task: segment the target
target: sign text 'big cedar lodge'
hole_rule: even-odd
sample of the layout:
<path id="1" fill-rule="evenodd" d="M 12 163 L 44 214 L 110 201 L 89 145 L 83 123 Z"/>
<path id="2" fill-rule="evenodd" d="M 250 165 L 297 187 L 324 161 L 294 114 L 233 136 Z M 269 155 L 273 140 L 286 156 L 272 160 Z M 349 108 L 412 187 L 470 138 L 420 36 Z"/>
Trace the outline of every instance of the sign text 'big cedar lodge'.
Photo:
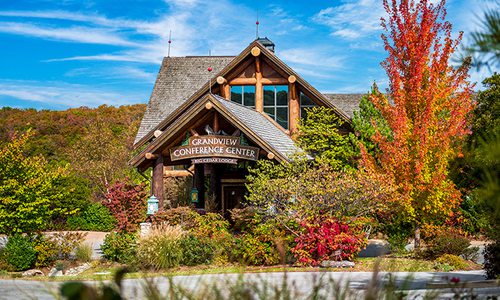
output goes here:
<path id="1" fill-rule="evenodd" d="M 170 150 L 170 156 L 172 161 L 175 161 L 187 159 L 193 159 L 192 163 L 236 163 L 235 159 L 254 160 L 254 161 L 258 159 L 259 149 L 255 147 L 240 145 L 240 137 L 230 136 L 206 135 L 204 136 L 193 136 L 189 138 L 189 145 L 176 147 Z"/>

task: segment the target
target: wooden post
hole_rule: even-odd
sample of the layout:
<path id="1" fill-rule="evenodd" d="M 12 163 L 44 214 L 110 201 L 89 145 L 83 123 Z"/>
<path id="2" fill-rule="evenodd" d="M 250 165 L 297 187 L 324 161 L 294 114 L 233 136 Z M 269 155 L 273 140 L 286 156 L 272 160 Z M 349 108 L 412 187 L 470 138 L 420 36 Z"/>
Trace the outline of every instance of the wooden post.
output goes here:
<path id="1" fill-rule="evenodd" d="M 223 85 L 224 95 L 225 95 L 224 98 L 228 100 L 232 99 L 231 98 L 231 95 L 230 86 L 227 82 Z"/>
<path id="2" fill-rule="evenodd" d="M 293 83 L 289 83 L 289 126 L 290 134 L 292 135 L 296 133 L 298 129 L 298 124 L 300 117 L 300 107 L 299 96 L 297 90 L 296 84 L 294 81 Z"/>
<path id="3" fill-rule="evenodd" d="M 218 113 L 216 110 L 214 113 L 213 125 L 213 129 L 216 134 L 217 134 L 217 131 L 218 133 L 220 127 L 219 126 L 219 120 Z"/>
<path id="4" fill-rule="evenodd" d="M 164 172 L 163 167 L 164 169 L 163 160 L 163 155 L 159 154 L 159 157 L 155 160 L 153 168 L 153 174 L 151 183 L 152 185 L 152 192 L 154 196 L 158 199 L 159 203 L 159 210 L 163 210 L 164 206 L 164 185 L 163 180 Z"/>
<path id="5" fill-rule="evenodd" d="M 256 80 L 255 91 L 255 107 L 256 111 L 261 112 L 263 112 L 263 94 L 262 75 L 261 70 L 260 57 L 256 55 L 255 60 L 255 69 L 256 71 L 255 76 Z"/>

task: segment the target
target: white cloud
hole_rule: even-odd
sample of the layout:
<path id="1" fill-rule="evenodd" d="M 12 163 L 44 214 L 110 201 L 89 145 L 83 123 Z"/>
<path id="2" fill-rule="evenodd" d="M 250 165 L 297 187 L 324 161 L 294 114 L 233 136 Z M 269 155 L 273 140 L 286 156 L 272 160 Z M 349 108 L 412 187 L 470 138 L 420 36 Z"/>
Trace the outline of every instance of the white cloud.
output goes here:
<path id="1" fill-rule="evenodd" d="M 211 48 L 214 55 L 220 54 L 234 54 L 233 50 L 241 50 L 241 35 L 236 39 L 236 30 L 248 30 L 250 36 L 253 31 L 251 12 L 244 6 L 224 0 L 213 2 L 209 2 L 193 0 L 176 0 L 174 1 L 165 1 L 170 7 L 169 11 L 149 20 L 134 20 L 119 18 L 110 18 L 92 13 L 63 11 L 59 10 L 47 11 L 0 11 L 0 16 L 7 20 L 11 17 L 16 17 L 16 22 L 6 22 L 0 23 L 0 31 L 7 33 L 47 39 L 85 43 L 95 43 L 119 46 L 124 49 L 111 52 L 97 53 L 90 55 L 77 55 L 69 57 L 55 57 L 45 61 L 49 62 L 79 60 L 138 62 L 158 64 L 167 53 L 169 31 L 172 30 L 171 56 L 186 55 L 206 55 Z M 64 25 L 54 26 L 48 26 L 50 19 L 57 19 L 79 25 L 68 28 Z M 38 24 L 20 22 L 18 18 L 34 19 Z M 233 45 L 230 53 L 226 49 L 222 49 L 220 45 L 228 45 L 230 41 Z M 222 16 L 221 11 L 229 12 Z M 217 39 L 212 38 L 217 35 Z"/>
<path id="2" fill-rule="evenodd" d="M 313 17 L 313 21 L 327 26 L 330 28 L 332 36 L 338 36 L 345 39 L 358 39 L 372 34 L 380 30 L 380 18 L 385 15 L 381 0 L 344 0 L 340 5 L 330 7 L 323 9 Z"/>
<path id="3" fill-rule="evenodd" d="M 120 37 L 120 35 L 110 30 L 77 26 L 61 28 L 39 26 L 34 24 L 13 22 L 0 22 L 0 32 L 11 34 L 23 35 L 54 40 L 73 42 L 96 44 L 100 44 L 124 46 L 136 46 L 137 44 Z"/>
<path id="4" fill-rule="evenodd" d="M 334 51 L 330 49 L 317 49 L 311 47 L 307 48 L 302 48 L 286 49 L 279 52 L 279 57 L 288 63 L 305 66 L 314 67 L 324 68 L 332 70 L 335 69 L 340 69 L 344 67 L 344 63 L 345 57 L 332 55 Z"/>
<path id="5" fill-rule="evenodd" d="M 340 94 L 349 93 L 365 93 L 369 91 L 374 82 L 375 82 L 380 90 L 384 91 L 388 85 L 388 78 L 379 78 L 376 80 L 364 77 L 359 79 L 357 83 L 351 84 L 346 84 L 324 92 L 322 93 L 336 93 Z"/>
<path id="6" fill-rule="evenodd" d="M 131 79 L 142 80 L 145 82 L 151 83 L 155 81 L 156 73 L 148 72 L 141 68 L 133 66 L 127 66 L 109 67 L 107 66 L 103 68 L 95 66 L 91 68 L 88 67 L 72 69 L 63 74 L 67 77 L 77 77 L 84 76 L 88 78 L 113 79 Z"/>
<path id="7" fill-rule="evenodd" d="M 92 86 L 59 82 L 24 81 L 22 80 L 2 80 L 0 83 L 0 96 L 16 97 L 20 101 L 32 101 L 41 103 L 49 106 L 56 105 L 66 107 L 86 106 L 95 107 L 103 104 L 116 105 L 134 104 L 146 101 L 145 95 L 138 94 L 134 94 L 129 91 L 122 93 Z"/>

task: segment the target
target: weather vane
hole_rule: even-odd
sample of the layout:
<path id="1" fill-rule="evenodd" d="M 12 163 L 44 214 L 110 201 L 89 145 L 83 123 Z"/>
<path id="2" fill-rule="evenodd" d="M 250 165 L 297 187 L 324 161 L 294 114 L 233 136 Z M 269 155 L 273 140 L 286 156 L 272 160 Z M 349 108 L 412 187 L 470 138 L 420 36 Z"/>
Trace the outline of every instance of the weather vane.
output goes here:
<path id="1" fill-rule="evenodd" d="M 258 16 L 258 9 L 257 11 L 257 15 L 255 25 L 256 23 L 256 39 L 260 38 L 259 37 L 259 24 L 260 24 Z"/>
<path id="2" fill-rule="evenodd" d="M 208 66 L 207 70 L 209 73 L 209 94 L 212 94 L 211 89 L 212 86 L 211 81 L 212 78 L 210 74 L 212 72 L 213 68 L 209 65 L 209 68 Z M 211 50 L 209 50 L 209 57 L 211 57 Z M 209 61 L 211 61 L 210 59 Z"/>

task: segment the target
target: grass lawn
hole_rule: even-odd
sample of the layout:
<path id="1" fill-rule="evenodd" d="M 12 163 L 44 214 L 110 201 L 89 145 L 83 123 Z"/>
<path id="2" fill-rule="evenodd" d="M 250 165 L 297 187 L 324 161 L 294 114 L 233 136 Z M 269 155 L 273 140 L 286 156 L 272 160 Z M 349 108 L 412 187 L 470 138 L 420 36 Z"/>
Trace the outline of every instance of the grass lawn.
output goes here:
<path id="1" fill-rule="evenodd" d="M 126 275 L 126 278 L 138 278 L 160 276 L 194 275 L 207 274 L 257 273 L 274 272 L 344 272 L 373 271 L 378 258 L 359 258 L 355 261 L 356 265 L 352 268 L 329 268 L 307 267 L 299 267 L 287 265 L 271 266 L 263 266 L 223 265 L 203 265 L 191 267 L 184 266 L 173 268 L 167 271 L 148 271 L 132 272 Z M 20 277 L 20 273 L 0 273 L 0 278 L 20 278 L 30 280 L 50 280 L 56 281 L 79 280 L 105 280 L 112 279 L 114 272 L 122 266 L 114 263 L 107 262 L 93 261 L 92 268 L 77 276 L 63 276 L 50 278 L 46 277 L 37 277 L 33 278 L 25 277 Z M 385 257 L 379 258 L 380 262 L 379 269 L 386 272 L 424 272 L 447 271 L 436 267 L 435 261 L 410 258 L 398 257 Z M 483 267 L 470 261 L 467 270 L 478 270 Z"/>

